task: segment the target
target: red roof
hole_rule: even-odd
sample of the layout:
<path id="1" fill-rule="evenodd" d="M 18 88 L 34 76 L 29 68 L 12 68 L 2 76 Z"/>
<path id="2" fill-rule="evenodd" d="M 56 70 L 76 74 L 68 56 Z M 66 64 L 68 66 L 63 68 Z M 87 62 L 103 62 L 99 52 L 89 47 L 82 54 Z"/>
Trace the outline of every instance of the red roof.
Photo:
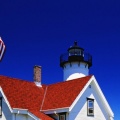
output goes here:
<path id="1" fill-rule="evenodd" d="M 44 85 L 41 86 L 43 87 L 38 87 L 33 83 L 35 82 L 30 82 L 14 78 L 7 77 L 3 76 L 0 76 L 0 85 L 2 88 L 4 93 L 12 108 L 15 108 L 28 109 L 28 110 L 39 118 L 46 120 L 53 120 L 53 119 L 43 113 L 40 112 L 41 107 L 42 109 L 43 110 L 54 109 L 66 107 L 70 107 L 70 106 L 74 101 L 75 99 L 79 94 L 91 77 L 92 76 L 89 76 L 68 81 L 58 83 L 49 85 L 48 86 Z M 44 96 L 45 94 L 45 98 L 44 100 Z"/>
<path id="2" fill-rule="evenodd" d="M 75 99 L 79 94 L 84 87 L 91 77 L 92 76 L 86 76 L 88 77 L 84 77 L 68 81 L 58 83 L 54 84 L 48 86 L 45 99 L 42 109 L 42 110 L 57 109 L 57 108 L 70 107 L 72 103 L 73 103 Z"/>
<path id="3" fill-rule="evenodd" d="M 35 117 L 36 115 L 37 117 L 42 119 L 43 120 L 54 120 L 54 119 L 50 117 L 47 115 L 46 115 L 43 113 L 39 111 L 34 111 L 36 110 L 30 112 L 33 113 L 34 113 Z"/>
<path id="4" fill-rule="evenodd" d="M 15 108 L 28 109 L 28 110 L 39 118 L 41 118 L 45 120 L 53 120 L 53 119 L 46 115 L 40 112 L 40 109 L 42 102 L 44 94 L 44 93 L 46 86 L 41 87 L 37 87 L 34 83 L 35 82 L 30 82 L 17 79 L 3 76 L 0 76 L 0 85 L 2 88 L 4 93 L 12 108 Z"/>

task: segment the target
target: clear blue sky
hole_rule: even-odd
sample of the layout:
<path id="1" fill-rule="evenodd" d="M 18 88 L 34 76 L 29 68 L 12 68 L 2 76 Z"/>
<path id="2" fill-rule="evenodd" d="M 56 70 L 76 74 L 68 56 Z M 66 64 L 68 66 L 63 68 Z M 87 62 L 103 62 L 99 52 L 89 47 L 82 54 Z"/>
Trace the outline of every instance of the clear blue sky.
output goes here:
<path id="1" fill-rule="evenodd" d="M 66 52 L 68 48 L 73 44 L 74 40 L 77 40 L 79 45 L 87 51 L 92 54 L 93 58 L 93 65 L 90 70 L 90 74 L 94 74 L 99 84 L 111 107 L 115 115 L 115 120 L 120 120 L 120 4 L 119 0 L 77 0 L 73 1 L 63 0 L 58 1 L 56 0 L 47 0 L 49 1 L 41 0 L 0 0 L 0 35 L 5 43 L 6 45 L 6 53 L 1 63 L 0 61 L 0 74 L 12 77 L 33 81 L 33 66 L 38 65 L 42 66 L 42 83 L 47 84 L 63 81 L 63 77 L 62 68 L 59 67 L 59 58 L 60 54 Z"/>

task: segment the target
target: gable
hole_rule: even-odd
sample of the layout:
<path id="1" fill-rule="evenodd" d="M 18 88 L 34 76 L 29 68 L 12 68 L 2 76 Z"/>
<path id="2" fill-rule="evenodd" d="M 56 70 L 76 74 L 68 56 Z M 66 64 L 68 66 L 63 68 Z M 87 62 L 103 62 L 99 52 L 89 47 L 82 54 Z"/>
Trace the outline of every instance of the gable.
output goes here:
<path id="1" fill-rule="evenodd" d="M 94 116 L 92 116 L 92 118 L 92 120 L 104 120 L 108 119 L 108 117 L 106 113 L 107 113 L 103 107 L 100 101 L 99 102 L 99 98 L 98 96 L 94 90 L 94 89 L 93 87 L 89 88 L 89 86 L 82 95 L 81 97 L 77 102 L 73 108 L 70 112 L 70 114 L 69 114 L 71 119 L 69 120 L 71 120 L 75 119 L 73 120 L 82 119 L 89 120 L 89 119 L 91 116 L 88 116 L 87 113 L 87 98 L 95 99 L 94 100 Z"/>
<path id="2" fill-rule="evenodd" d="M 95 119 L 100 120 L 105 120 L 109 118 L 110 120 L 110 117 L 114 117 L 113 113 L 104 96 L 100 88 L 97 83 L 97 82 L 94 77 L 94 75 L 86 85 L 85 87 L 82 91 L 78 96 L 71 106 L 70 109 L 70 115 L 73 115 L 69 118 L 74 117 L 70 120 L 75 119 L 86 119 L 86 120 L 90 117 L 88 116 L 87 115 L 87 98 L 91 98 L 94 99 L 95 109 L 94 107 L 95 111 L 95 114 L 93 118 L 91 119 L 93 120 L 97 120 Z M 89 86 L 90 85 L 92 86 Z"/>

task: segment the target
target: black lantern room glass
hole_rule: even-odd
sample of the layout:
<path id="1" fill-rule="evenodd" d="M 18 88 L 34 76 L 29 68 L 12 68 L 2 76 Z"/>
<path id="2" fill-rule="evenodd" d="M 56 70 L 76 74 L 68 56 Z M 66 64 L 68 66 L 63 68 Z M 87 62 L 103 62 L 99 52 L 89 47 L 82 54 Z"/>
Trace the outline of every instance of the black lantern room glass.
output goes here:
<path id="1" fill-rule="evenodd" d="M 82 48 L 77 45 L 77 41 L 75 41 L 73 47 L 72 45 L 69 49 L 68 47 L 68 53 L 62 54 L 60 57 L 60 66 L 63 67 L 64 67 L 65 64 L 71 62 L 69 63 L 74 62 L 83 62 L 87 63 L 89 67 L 92 66 L 92 57 L 89 53 L 85 53 L 83 48 Z"/>

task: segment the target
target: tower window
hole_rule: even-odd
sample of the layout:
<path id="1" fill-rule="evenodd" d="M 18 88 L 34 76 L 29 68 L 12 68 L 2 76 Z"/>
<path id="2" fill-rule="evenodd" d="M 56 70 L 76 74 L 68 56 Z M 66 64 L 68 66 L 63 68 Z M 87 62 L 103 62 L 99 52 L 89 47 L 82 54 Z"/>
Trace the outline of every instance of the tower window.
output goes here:
<path id="1" fill-rule="evenodd" d="M 94 114 L 94 99 L 88 98 L 87 99 L 87 115 L 89 116 L 93 116 Z"/>

